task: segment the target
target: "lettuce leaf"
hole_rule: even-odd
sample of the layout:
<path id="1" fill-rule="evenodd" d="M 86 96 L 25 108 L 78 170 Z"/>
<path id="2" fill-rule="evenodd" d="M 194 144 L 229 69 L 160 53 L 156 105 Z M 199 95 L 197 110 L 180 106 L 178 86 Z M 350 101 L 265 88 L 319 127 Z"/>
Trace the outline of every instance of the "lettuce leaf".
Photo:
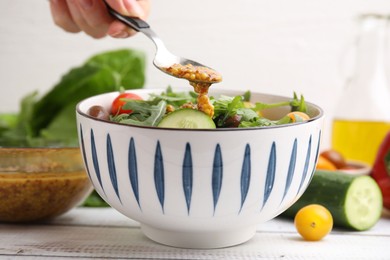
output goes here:
<path id="1" fill-rule="evenodd" d="M 89 59 L 82 65 L 72 69 L 63 76 L 58 83 L 43 96 L 39 97 L 36 91 L 27 95 L 21 102 L 21 107 L 17 117 L 17 122 L 0 131 L 0 146 L 74 146 L 78 144 L 76 126 L 75 108 L 76 104 L 87 97 L 107 92 L 118 91 L 122 88 L 127 89 L 134 89 L 143 87 L 145 80 L 145 57 L 144 53 L 136 50 L 128 49 L 122 49 L 102 53 L 94 56 Z"/>

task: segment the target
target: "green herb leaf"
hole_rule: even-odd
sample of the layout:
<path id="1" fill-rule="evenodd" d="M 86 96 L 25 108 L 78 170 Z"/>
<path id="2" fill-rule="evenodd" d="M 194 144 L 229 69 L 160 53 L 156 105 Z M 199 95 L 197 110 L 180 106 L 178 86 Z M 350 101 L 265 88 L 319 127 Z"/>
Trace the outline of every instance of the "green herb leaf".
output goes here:
<path id="1" fill-rule="evenodd" d="M 307 111 L 307 106 L 304 98 L 302 94 L 300 99 L 299 100 L 296 93 L 294 91 L 294 97 L 292 101 L 290 103 L 292 112 L 297 111 L 306 113 Z"/>
<path id="2" fill-rule="evenodd" d="M 115 116 L 111 118 L 112 121 L 124 124 L 129 124 L 147 126 L 156 126 L 160 122 L 166 111 L 166 102 L 163 100 L 160 101 L 155 105 L 153 101 L 129 100 L 122 108 L 126 110 L 130 109 L 134 112 L 130 114 L 122 114 Z"/>
<path id="3" fill-rule="evenodd" d="M 180 108 L 183 105 L 187 103 L 191 103 L 195 104 L 198 96 L 195 92 L 189 91 L 191 92 L 173 92 L 171 87 L 168 87 L 167 90 L 159 95 L 157 94 L 151 94 L 150 97 L 158 100 L 162 100 L 166 101 L 167 105 L 171 105 L 176 109 Z"/>
<path id="4" fill-rule="evenodd" d="M 289 116 L 285 116 L 275 122 L 275 124 L 279 125 L 292 123 L 292 120 Z"/>
<path id="5" fill-rule="evenodd" d="M 227 119 L 237 113 L 238 109 L 243 108 L 245 107 L 243 102 L 243 98 L 242 96 L 238 96 L 232 97 L 223 95 L 218 98 L 219 99 L 214 99 L 213 103 L 214 107 L 214 119 L 215 117 L 217 127 L 222 127 L 224 126 Z"/>
<path id="6" fill-rule="evenodd" d="M 243 95 L 243 101 L 245 102 L 249 102 L 251 98 L 251 92 L 250 91 L 246 91 Z"/>
<path id="7" fill-rule="evenodd" d="M 241 121 L 250 121 L 255 120 L 260 117 L 259 116 L 253 109 L 247 108 L 238 108 L 236 112 L 236 114 L 242 116 Z"/>
<path id="8" fill-rule="evenodd" d="M 267 104 L 267 103 L 256 102 L 254 110 L 259 112 L 265 109 L 275 108 L 280 107 L 286 106 L 290 106 L 292 112 L 294 111 L 307 112 L 307 107 L 303 96 L 301 94 L 301 99 L 298 99 L 297 95 L 294 91 L 293 98 L 291 101 L 289 101 L 274 103 Z"/>
<path id="9" fill-rule="evenodd" d="M 239 126 L 240 128 L 255 127 L 270 126 L 275 125 L 275 122 L 272 121 L 268 119 L 259 117 L 254 120 L 250 121 L 245 121 L 241 122 Z"/>

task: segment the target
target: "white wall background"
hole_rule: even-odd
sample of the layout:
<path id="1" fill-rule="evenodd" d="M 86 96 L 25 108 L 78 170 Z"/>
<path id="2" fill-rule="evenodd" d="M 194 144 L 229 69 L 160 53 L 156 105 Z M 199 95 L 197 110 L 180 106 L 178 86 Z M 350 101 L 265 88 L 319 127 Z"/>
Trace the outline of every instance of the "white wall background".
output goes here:
<path id="1" fill-rule="evenodd" d="M 220 71 L 224 77 L 224 82 L 213 87 L 259 91 L 281 95 L 291 95 L 293 91 L 304 94 L 306 99 L 323 107 L 327 115 L 325 131 L 324 147 L 328 145 L 330 133 L 330 121 L 344 84 L 339 64 L 346 47 L 353 41 L 357 29 L 355 18 L 358 14 L 371 12 L 390 13 L 390 0 L 256 0 L 231 1 L 227 0 L 200 0 L 194 1 L 172 0 L 152 0 L 152 10 L 148 21 L 152 27 L 161 37 L 171 51 L 180 55 L 198 60 Z M 187 82 L 164 75 L 151 65 L 155 47 L 146 37 L 140 34 L 132 38 L 123 40 L 107 38 L 96 40 L 82 34 L 67 34 L 53 24 L 50 15 L 48 1 L 0 0 L 0 112 L 8 112 L 17 111 L 20 98 L 34 90 L 39 90 L 43 94 L 59 80 L 60 76 L 92 55 L 107 50 L 125 47 L 137 48 L 144 51 L 148 54 L 147 87 L 186 86 Z"/>

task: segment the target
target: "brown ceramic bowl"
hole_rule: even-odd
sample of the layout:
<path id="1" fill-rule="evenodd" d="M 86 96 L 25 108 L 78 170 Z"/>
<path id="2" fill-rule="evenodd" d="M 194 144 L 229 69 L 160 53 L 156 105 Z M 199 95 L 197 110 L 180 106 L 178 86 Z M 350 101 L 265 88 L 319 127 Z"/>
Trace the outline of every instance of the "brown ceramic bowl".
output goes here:
<path id="1" fill-rule="evenodd" d="M 92 191 L 92 187 L 84 168 L 79 148 L 0 148 L 0 222 L 29 222 L 53 218 L 62 214 L 80 204 Z"/>
<path id="2" fill-rule="evenodd" d="M 348 174 L 355 175 L 369 175 L 371 171 L 371 166 L 365 162 L 352 160 L 348 160 L 347 163 L 346 167 L 345 167 L 339 170 L 341 171 Z"/>

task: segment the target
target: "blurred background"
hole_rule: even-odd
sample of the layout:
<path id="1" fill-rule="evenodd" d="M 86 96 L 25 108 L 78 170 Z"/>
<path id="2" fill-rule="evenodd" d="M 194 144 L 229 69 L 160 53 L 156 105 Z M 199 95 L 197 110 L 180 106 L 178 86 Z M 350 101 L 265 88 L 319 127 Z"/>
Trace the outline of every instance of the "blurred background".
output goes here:
<path id="1" fill-rule="evenodd" d="M 181 1 L 177 0 L 163 1 L 152 0 L 152 9 L 148 22 L 166 43 L 168 49 L 179 55 L 197 60 L 218 70 L 224 76 L 224 81 L 213 87 L 218 88 L 250 90 L 280 95 L 291 96 L 294 91 L 305 96 L 306 100 L 320 105 L 325 111 L 327 117 L 324 130 L 323 148 L 329 147 L 332 115 L 351 71 L 351 47 L 354 42 L 357 29 L 356 16 L 363 13 L 390 13 L 390 0 L 341 0 L 337 1 L 319 0 L 315 1 L 295 0 L 287 1 L 245 0 L 237 1 L 213 0 Z M 70 68 L 81 65 L 90 56 L 104 51 L 122 48 L 133 48 L 143 51 L 148 55 L 146 88 L 164 88 L 168 86 L 187 86 L 188 82 L 170 77 L 158 71 L 152 64 L 155 49 L 153 43 L 142 34 L 128 39 L 117 39 L 107 38 L 96 40 L 82 34 L 69 34 L 54 25 L 50 14 L 48 1 L 0 0 L 0 77 L 1 81 L 0 112 L 17 112 L 21 97 L 35 90 L 43 94 L 51 88 Z"/>

